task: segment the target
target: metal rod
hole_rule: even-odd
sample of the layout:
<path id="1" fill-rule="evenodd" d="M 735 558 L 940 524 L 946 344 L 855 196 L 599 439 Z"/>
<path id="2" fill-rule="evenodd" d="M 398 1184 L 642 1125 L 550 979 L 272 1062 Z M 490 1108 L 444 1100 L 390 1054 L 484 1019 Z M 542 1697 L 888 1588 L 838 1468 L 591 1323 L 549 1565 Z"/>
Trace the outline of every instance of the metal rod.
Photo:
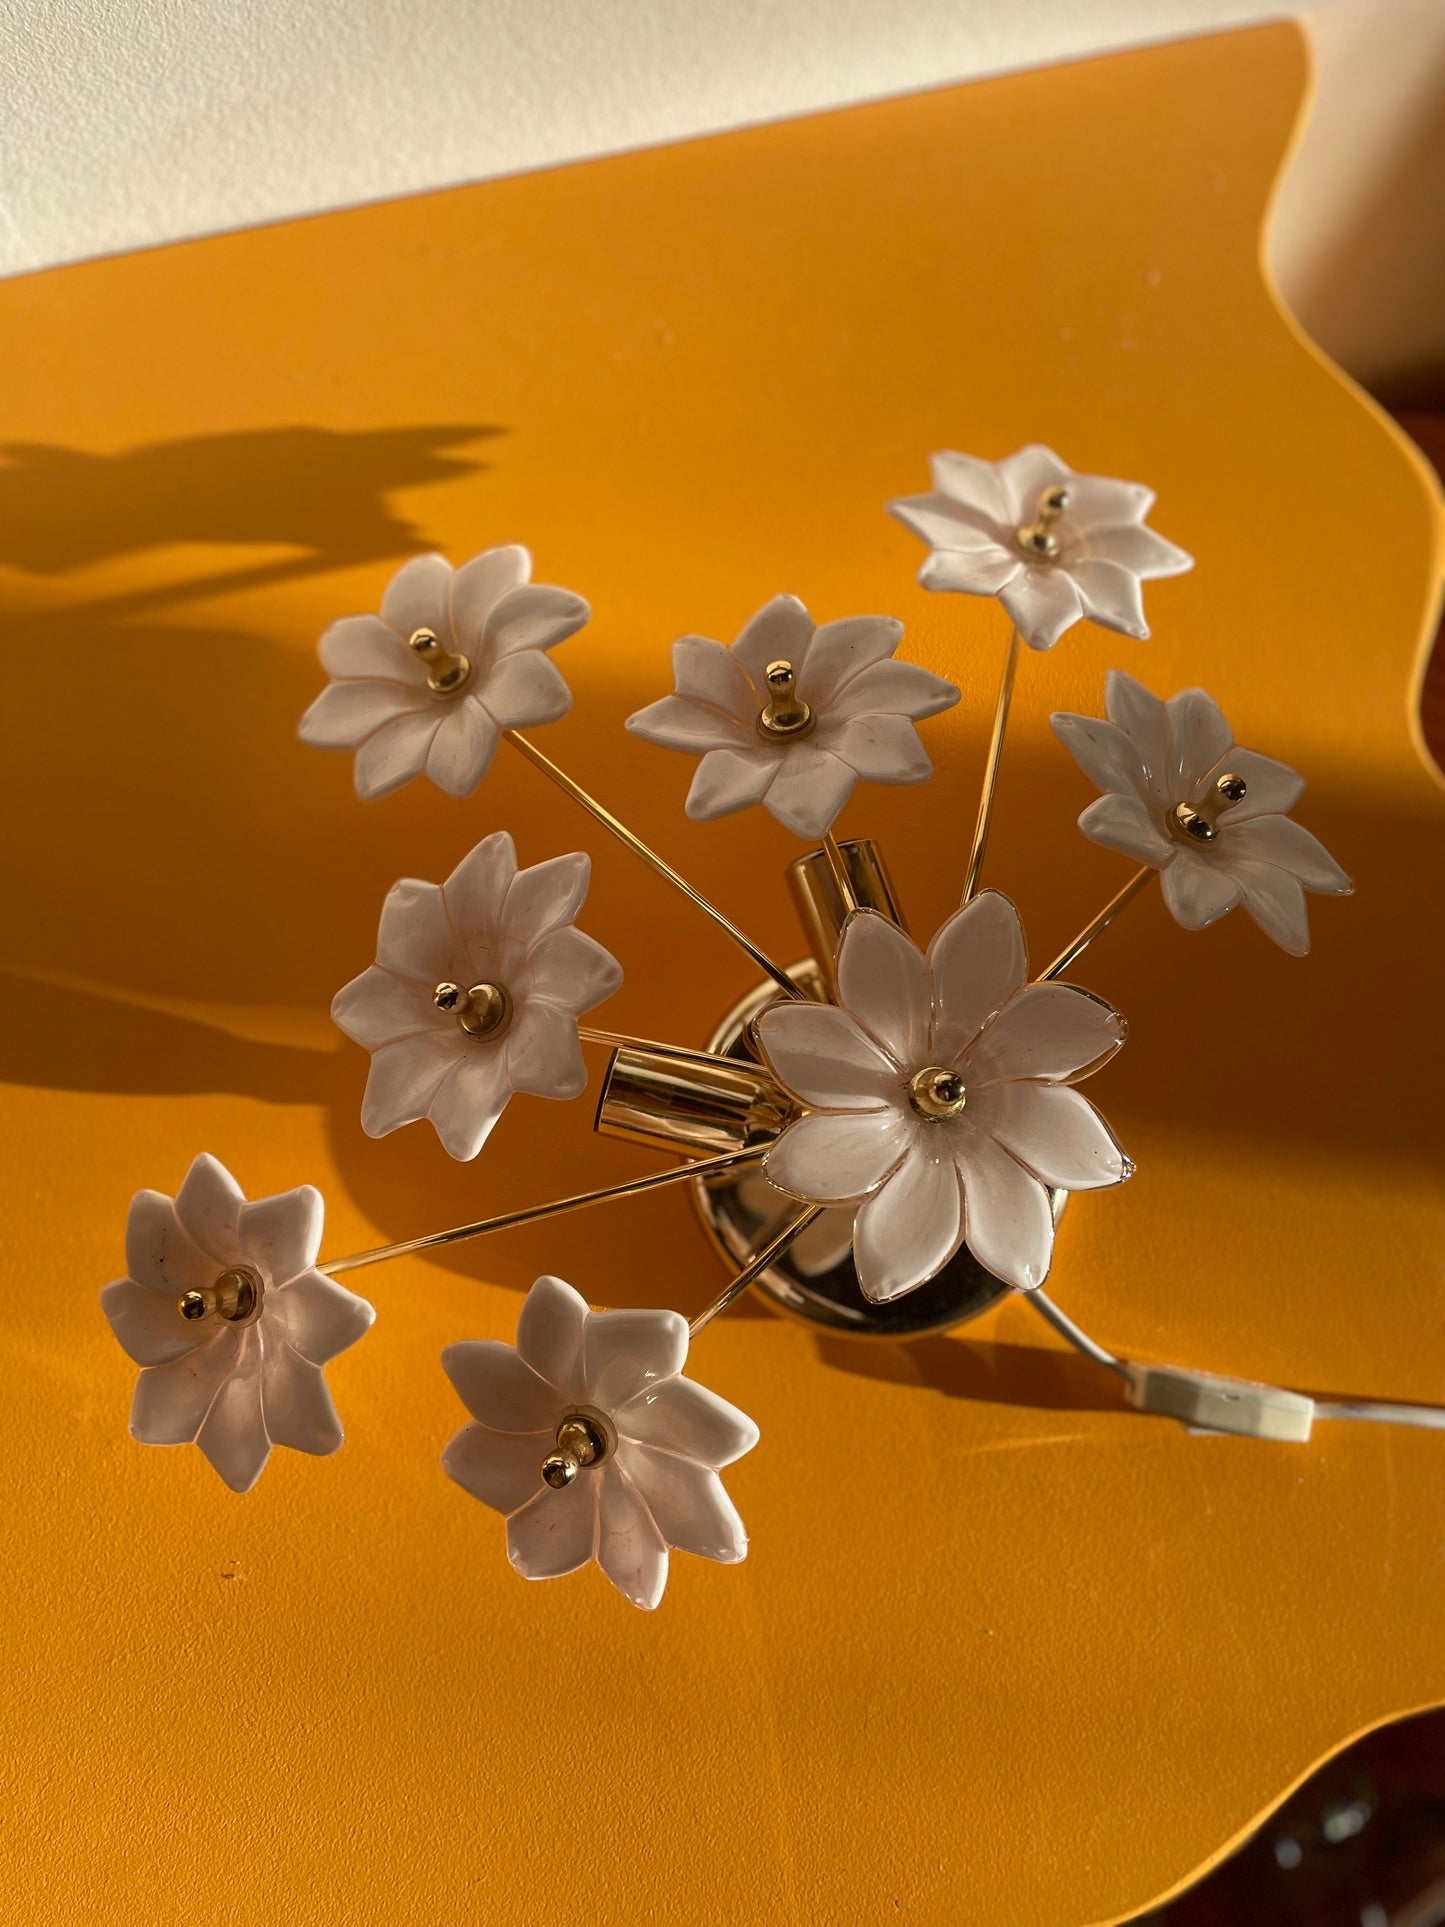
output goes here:
<path id="1" fill-rule="evenodd" d="M 718 1298 L 691 1321 L 689 1327 L 690 1337 L 694 1337 L 727 1308 L 768 1268 L 821 1213 L 825 1206 L 809 1205 L 791 1219 L 782 1229 L 728 1286 Z M 700 1164 L 693 1168 L 700 1173 L 703 1168 Z"/>
<path id="2" fill-rule="evenodd" d="M 823 836 L 821 846 L 841 899 L 845 915 L 858 908 L 858 900 L 842 853 L 830 828 Z"/>
<path id="3" fill-rule="evenodd" d="M 685 1047 L 620 1033 L 579 1025 L 578 1032 L 580 1040 L 615 1049 L 624 1049 L 659 1054 L 714 1066 L 731 1061 L 720 1054 L 693 1047 Z"/>
<path id="4" fill-rule="evenodd" d="M 488 1219 L 403 1241 L 334 1260 L 316 1267 L 324 1274 L 335 1275 L 430 1248 L 450 1244 L 559 1215 L 613 1199 L 635 1195 L 695 1177 L 705 1177 L 737 1165 L 758 1160 L 768 1147 L 764 1145 L 676 1166 L 657 1173 L 537 1206 L 528 1207 Z"/>
<path id="5" fill-rule="evenodd" d="M 695 889 L 684 878 L 514 728 L 502 733 L 522 754 L 655 871 L 697 906 L 791 998 L 806 1002 L 805 993 L 796 986 L 786 972 L 749 939 L 737 926 Z"/>
<path id="6" fill-rule="evenodd" d="M 1013 626 L 1000 683 L 994 720 L 973 840 L 962 896 L 962 904 L 967 905 L 976 893 L 988 842 L 998 772 L 1002 748 L 1022 644 L 1019 629 Z"/>
<path id="7" fill-rule="evenodd" d="M 1021 1294 L 1057 1333 L 1065 1338 L 1067 1342 L 1088 1358 L 1119 1376 L 1128 1378 L 1128 1371 L 1120 1359 L 1093 1340 L 1039 1289 L 1035 1288 Z"/>
<path id="8" fill-rule="evenodd" d="M 1035 981 L 1046 982 L 1055 979 L 1101 934 L 1158 873 L 1152 867 L 1145 865 L 1138 870 L 1133 877 L 1040 975 Z"/>

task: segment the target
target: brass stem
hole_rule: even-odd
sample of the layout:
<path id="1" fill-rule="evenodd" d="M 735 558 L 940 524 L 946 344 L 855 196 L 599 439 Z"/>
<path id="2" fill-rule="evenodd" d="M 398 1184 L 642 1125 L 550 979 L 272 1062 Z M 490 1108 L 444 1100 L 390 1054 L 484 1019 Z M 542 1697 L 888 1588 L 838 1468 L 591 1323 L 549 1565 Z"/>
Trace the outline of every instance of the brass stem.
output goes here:
<path id="1" fill-rule="evenodd" d="M 318 1271 L 333 1276 L 372 1264 L 557 1216 L 613 1199 L 639 1194 L 693 1177 L 705 1177 L 745 1162 L 758 1161 L 769 1147 L 763 1145 L 707 1159 L 689 1162 L 657 1173 L 559 1200 L 347 1256 L 318 1266 Z"/>
<path id="2" fill-rule="evenodd" d="M 583 1041 L 615 1049 L 631 1050 L 659 1054 L 674 1058 L 681 1058 L 711 1066 L 732 1062 L 736 1064 L 740 1060 L 729 1060 L 715 1053 L 700 1049 L 663 1043 L 657 1041 L 590 1027 L 578 1024 L 578 1037 Z"/>
<path id="3" fill-rule="evenodd" d="M 727 1287 L 722 1294 L 690 1322 L 689 1335 L 694 1338 L 714 1319 L 730 1306 L 817 1218 L 825 1207 L 818 1205 L 808 1205 L 785 1224 L 783 1228 Z M 695 1166 L 695 1171 L 701 1171 L 703 1166 Z"/>
<path id="4" fill-rule="evenodd" d="M 858 903 L 843 855 L 831 830 L 824 833 L 821 846 L 840 896 L 846 914 L 858 908 Z"/>
<path id="5" fill-rule="evenodd" d="M 976 893 L 989 837 L 996 785 L 1003 743 L 1023 640 L 1018 629 L 1013 626 L 1000 682 L 993 726 L 971 850 L 961 901 L 966 906 Z"/>
<path id="6" fill-rule="evenodd" d="M 1140 868 L 1131 879 L 1038 977 L 1035 981 L 1046 982 L 1055 979 L 1101 934 L 1158 873 L 1151 866 L 1145 865 Z"/>
<path id="7" fill-rule="evenodd" d="M 522 754 L 655 871 L 710 917 L 727 936 L 792 999 L 807 1001 L 805 993 L 727 917 L 698 892 L 686 880 L 514 728 L 502 733 Z"/>

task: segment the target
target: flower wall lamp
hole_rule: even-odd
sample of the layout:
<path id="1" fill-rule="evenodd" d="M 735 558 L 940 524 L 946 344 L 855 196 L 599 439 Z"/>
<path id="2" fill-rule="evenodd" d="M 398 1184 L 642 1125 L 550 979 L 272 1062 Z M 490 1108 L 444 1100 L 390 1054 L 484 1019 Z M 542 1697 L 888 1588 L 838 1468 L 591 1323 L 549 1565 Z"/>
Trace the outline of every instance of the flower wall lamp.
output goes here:
<path id="1" fill-rule="evenodd" d="M 474 1159 L 514 1095 L 577 1099 L 589 1083 L 583 1045 L 606 1050 L 595 1127 L 681 1160 L 651 1175 L 319 1264 L 323 1201 L 310 1186 L 250 1203 L 214 1158 L 197 1157 L 174 1198 L 138 1193 L 126 1228 L 127 1275 L 100 1294 L 115 1335 L 140 1368 L 129 1425 L 143 1444 L 196 1443 L 233 1490 L 250 1490 L 274 1445 L 325 1455 L 343 1442 L 322 1367 L 370 1328 L 372 1307 L 336 1280 L 348 1271 L 676 1183 L 686 1184 L 730 1281 L 701 1312 L 594 1310 L 562 1279 L 539 1277 L 521 1307 L 514 1346 L 484 1337 L 449 1345 L 441 1364 L 470 1416 L 442 1455 L 449 1476 L 505 1519 L 509 1558 L 524 1577 L 556 1577 L 594 1559 L 635 1605 L 657 1605 L 674 1548 L 729 1563 L 745 1556 L 747 1538 L 718 1473 L 758 1441 L 750 1419 L 684 1374 L 691 1340 L 749 1287 L 827 1330 L 898 1340 L 958 1325 L 1016 1289 L 1082 1353 L 1123 1378 L 1132 1404 L 1201 1429 L 1299 1441 L 1319 1416 L 1445 1426 L 1445 1413 L 1419 1406 L 1320 1404 L 1295 1391 L 1114 1357 L 1046 1296 L 1057 1224 L 1070 1193 L 1115 1187 L 1135 1168 L 1080 1085 L 1108 1065 L 1128 1034 L 1123 1015 L 1064 975 L 1155 876 L 1176 923 L 1200 931 L 1238 906 L 1292 956 L 1310 947 L 1305 893 L 1348 894 L 1350 880 L 1291 812 L 1304 781 L 1286 765 L 1238 745 L 1218 705 L 1199 688 L 1161 700 L 1121 671 L 1108 674 L 1104 717 L 1055 714 L 1053 731 L 1100 793 L 1079 818 L 1085 835 L 1140 867 L 1057 958 L 1031 976 L 1020 918 L 1006 895 L 980 885 L 1010 704 L 1023 647 L 1046 652 L 1080 619 L 1145 639 L 1142 582 L 1187 571 L 1192 559 L 1145 525 L 1153 494 L 1138 485 L 1071 472 L 1049 449 L 1031 445 L 995 465 L 950 452 L 932 458 L 933 492 L 889 505 L 930 547 L 919 578 L 928 589 L 998 597 L 1012 621 L 960 907 L 922 949 L 908 933 L 882 852 L 868 839 L 835 839 L 836 820 L 859 783 L 920 784 L 933 772 L 917 726 L 958 701 L 956 687 L 897 655 L 902 625 L 879 615 L 815 623 L 797 599 L 778 595 L 728 645 L 696 635 L 673 643 L 674 690 L 629 719 L 632 735 L 697 759 L 685 808 L 699 822 L 759 804 L 810 845 L 787 870 L 809 955 L 785 969 L 520 733 L 566 714 L 571 694 L 549 654 L 589 618 L 580 596 L 530 581 L 530 556 L 517 545 L 490 549 L 455 571 L 435 554 L 405 564 L 375 614 L 335 622 L 319 645 L 330 680 L 300 723 L 304 742 L 353 753 L 357 794 L 372 800 L 421 775 L 457 798 L 474 792 L 505 742 L 721 928 L 761 975 L 696 1050 L 594 1028 L 581 1021 L 621 984 L 621 965 L 580 927 L 591 865 L 581 852 L 521 866 L 510 834 L 486 835 L 443 883 L 401 880 L 383 902 L 375 959 L 334 997 L 334 1021 L 371 1055 L 360 1122 L 374 1138 L 426 1119 L 452 1158 Z"/>

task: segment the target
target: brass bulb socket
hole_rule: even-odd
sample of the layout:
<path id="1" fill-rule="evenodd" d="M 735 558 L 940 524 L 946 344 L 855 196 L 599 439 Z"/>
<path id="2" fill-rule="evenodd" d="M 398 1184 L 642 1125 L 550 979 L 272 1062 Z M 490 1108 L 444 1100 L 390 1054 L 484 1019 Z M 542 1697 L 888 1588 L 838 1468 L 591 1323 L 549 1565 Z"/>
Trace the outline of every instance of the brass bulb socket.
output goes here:
<path id="1" fill-rule="evenodd" d="M 788 886 L 814 960 L 825 981 L 829 998 L 836 999 L 835 958 L 842 929 L 851 907 L 845 903 L 825 851 L 814 850 L 790 863 L 787 873 Z M 878 846 L 872 840 L 854 838 L 837 844 L 855 907 L 875 910 L 905 930 L 906 923 L 890 876 Z"/>
<path id="2" fill-rule="evenodd" d="M 702 1062 L 694 1055 L 623 1046 L 614 1052 L 605 1075 L 595 1122 L 597 1132 L 674 1154 L 705 1157 L 767 1145 L 780 1134 L 792 1111 L 792 1102 L 764 1068 L 740 1059 L 719 1057 L 716 1063 Z"/>

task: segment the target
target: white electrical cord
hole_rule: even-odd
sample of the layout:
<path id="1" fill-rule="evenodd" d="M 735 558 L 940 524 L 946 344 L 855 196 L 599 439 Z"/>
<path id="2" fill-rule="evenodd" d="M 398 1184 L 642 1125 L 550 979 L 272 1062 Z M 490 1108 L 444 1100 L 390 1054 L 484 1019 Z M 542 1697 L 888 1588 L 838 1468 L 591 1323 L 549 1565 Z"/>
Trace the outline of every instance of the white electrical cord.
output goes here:
<path id="1" fill-rule="evenodd" d="M 1445 1430 L 1445 1408 L 1376 1401 L 1318 1402 L 1298 1391 L 1171 1366 L 1139 1363 L 1119 1358 L 1091 1338 L 1037 1288 L 1023 1294 L 1050 1326 L 1085 1357 L 1126 1380 L 1128 1401 L 1139 1410 L 1176 1419 L 1188 1429 L 1292 1442 L 1308 1440 L 1315 1419 L 1353 1420 Z"/>

